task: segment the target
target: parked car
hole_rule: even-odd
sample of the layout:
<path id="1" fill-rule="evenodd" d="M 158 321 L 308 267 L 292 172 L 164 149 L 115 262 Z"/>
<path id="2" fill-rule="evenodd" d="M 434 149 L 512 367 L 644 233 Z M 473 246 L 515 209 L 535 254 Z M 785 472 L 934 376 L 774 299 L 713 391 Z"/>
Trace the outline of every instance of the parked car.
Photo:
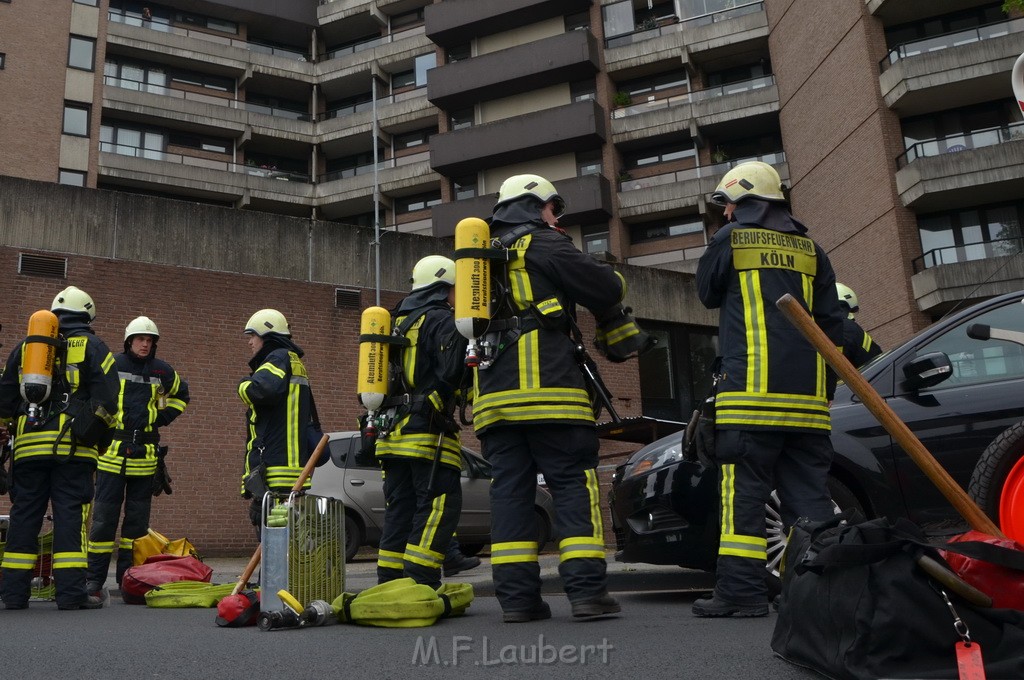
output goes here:
<path id="1" fill-rule="evenodd" d="M 345 507 L 345 560 L 350 561 L 362 545 L 379 546 L 385 511 L 385 503 L 381 470 L 372 460 L 364 461 L 357 455 L 360 445 L 359 432 L 337 432 L 328 434 L 331 461 L 316 469 L 312 481 L 311 494 L 341 499 Z M 462 450 L 463 464 L 462 476 L 463 506 L 457 533 L 462 553 L 475 556 L 490 540 L 490 464 L 478 454 L 463 446 Z M 552 498 L 546 489 L 538 487 L 536 491 L 535 508 L 541 549 L 551 539 L 554 514 Z"/>
<path id="2" fill-rule="evenodd" d="M 958 483 L 969 490 L 995 520 L 1003 491 L 1024 492 L 1024 426 L 1017 424 L 1024 419 L 1024 346 L 994 337 L 983 341 L 967 335 L 970 327 L 1001 329 L 1024 334 L 1024 290 L 984 301 L 939 321 L 860 369 L 864 377 Z M 670 564 L 713 571 L 718 547 L 718 499 L 715 468 L 685 456 L 680 432 L 646 445 L 616 469 L 609 498 L 619 561 Z M 867 516 L 905 516 L 933 535 L 960 533 L 968 527 L 952 506 L 846 385 L 840 384 L 832 406 L 832 440 L 836 453 L 828 482 L 838 508 L 858 508 Z M 785 539 L 774 501 L 767 511 L 769 570 L 775 570 Z"/>

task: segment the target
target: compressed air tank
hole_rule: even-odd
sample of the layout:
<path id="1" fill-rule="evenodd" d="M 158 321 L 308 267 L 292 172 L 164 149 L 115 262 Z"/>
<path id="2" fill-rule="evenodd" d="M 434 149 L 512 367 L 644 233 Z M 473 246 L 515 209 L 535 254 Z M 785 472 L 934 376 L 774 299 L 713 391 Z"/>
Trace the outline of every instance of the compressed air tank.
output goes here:
<path id="1" fill-rule="evenodd" d="M 486 332 L 490 317 L 491 278 L 490 273 L 490 260 L 474 252 L 488 247 L 490 239 L 489 227 L 485 221 L 479 218 L 465 218 L 455 226 L 455 240 L 456 279 L 455 288 L 455 323 L 460 334 L 471 340 L 478 338 Z"/>
<path id="2" fill-rule="evenodd" d="M 391 316 L 387 309 L 375 306 L 364 309 L 361 316 L 357 391 L 361 404 L 370 412 L 378 411 L 387 395 L 388 381 L 389 343 L 376 338 L 390 335 Z"/>
<path id="3" fill-rule="evenodd" d="M 37 407 L 49 398 L 53 381 L 54 365 L 56 353 L 56 341 L 59 325 L 56 315 L 48 310 L 39 310 L 31 316 L 28 323 L 27 336 L 22 349 L 21 377 L 20 394 L 31 406 Z"/>

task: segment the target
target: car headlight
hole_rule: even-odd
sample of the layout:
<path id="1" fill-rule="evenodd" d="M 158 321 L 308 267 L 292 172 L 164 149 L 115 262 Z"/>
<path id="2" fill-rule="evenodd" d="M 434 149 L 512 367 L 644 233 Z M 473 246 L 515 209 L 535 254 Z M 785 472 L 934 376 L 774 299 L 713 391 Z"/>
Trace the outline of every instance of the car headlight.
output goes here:
<path id="1" fill-rule="evenodd" d="M 664 466 L 680 462 L 684 459 L 682 441 L 680 440 L 665 447 L 659 447 L 639 456 L 628 464 L 623 473 L 623 480 L 634 477 Z"/>

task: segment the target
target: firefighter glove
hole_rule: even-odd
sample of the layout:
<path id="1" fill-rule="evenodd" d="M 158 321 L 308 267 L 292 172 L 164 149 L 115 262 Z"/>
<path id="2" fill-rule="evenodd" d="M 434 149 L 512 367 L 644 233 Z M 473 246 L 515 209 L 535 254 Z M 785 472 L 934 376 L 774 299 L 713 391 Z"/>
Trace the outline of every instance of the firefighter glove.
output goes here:
<path id="1" fill-rule="evenodd" d="M 158 456 L 157 469 L 153 478 L 153 483 L 152 496 L 158 496 L 162 493 L 169 495 L 173 493 L 171 485 L 172 480 L 168 472 L 164 457 L 164 455 Z M 166 447 L 160 447 L 165 452 L 166 454 Z"/>

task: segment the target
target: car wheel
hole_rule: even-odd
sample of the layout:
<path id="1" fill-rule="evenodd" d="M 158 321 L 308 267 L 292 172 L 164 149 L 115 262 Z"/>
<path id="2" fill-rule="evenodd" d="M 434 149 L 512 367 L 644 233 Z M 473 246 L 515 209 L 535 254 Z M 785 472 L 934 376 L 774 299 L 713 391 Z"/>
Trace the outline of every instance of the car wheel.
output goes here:
<path id="1" fill-rule="evenodd" d="M 535 512 L 538 528 L 537 532 L 538 540 L 538 552 L 542 552 L 545 546 L 551 539 L 552 529 L 549 520 L 543 511 L 536 509 Z"/>
<path id="2" fill-rule="evenodd" d="M 996 521 L 1007 536 L 1018 541 L 1024 540 L 1024 421 L 1010 427 L 998 436 L 983 452 L 974 469 L 969 486 L 969 494 L 989 517 Z"/>
<path id="3" fill-rule="evenodd" d="M 350 514 L 346 512 L 344 521 L 345 539 L 345 562 L 351 562 L 355 556 L 363 542 L 363 537 L 361 528 L 359 522 Z"/>
<path id="4" fill-rule="evenodd" d="M 471 557 L 475 556 L 480 552 L 481 552 L 485 544 L 481 543 L 472 543 L 464 544 L 460 543 L 460 551 L 466 556 Z"/>
<path id="5" fill-rule="evenodd" d="M 779 569 L 788 538 L 782 523 L 779 501 L 776 493 L 773 489 L 770 502 L 766 506 L 766 528 L 767 544 L 766 581 L 771 599 L 781 591 L 781 583 Z M 863 509 L 858 499 L 846 485 L 831 475 L 828 479 L 828 486 L 833 502 L 834 512 L 837 514 L 844 510 L 854 508 L 863 514 Z"/>

